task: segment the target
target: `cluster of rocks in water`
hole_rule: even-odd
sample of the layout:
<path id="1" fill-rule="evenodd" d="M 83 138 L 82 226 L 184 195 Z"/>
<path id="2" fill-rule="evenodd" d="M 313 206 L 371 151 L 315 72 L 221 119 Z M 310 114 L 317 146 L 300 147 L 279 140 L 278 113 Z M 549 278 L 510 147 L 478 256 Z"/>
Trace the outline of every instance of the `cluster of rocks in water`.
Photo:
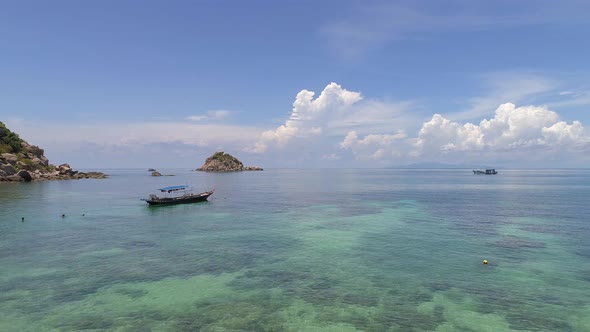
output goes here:
<path id="1" fill-rule="evenodd" d="M 157 171 L 152 171 L 151 174 L 151 176 L 157 177 L 164 176 L 176 176 L 173 174 L 163 174 Z"/>
<path id="2" fill-rule="evenodd" d="M 256 166 L 248 166 L 244 167 L 243 163 L 236 158 L 229 154 L 222 151 L 216 152 L 211 156 L 207 158 L 205 162 L 200 168 L 196 169 L 197 171 L 214 172 L 227 172 L 250 171 L 262 171 L 263 168 Z"/>
<path id="3" fill-rule="evenodd" d="M 21 147 L 19 152 L 5 153 L 0 153 L 0 181 L 7 182 L 22 182 L 52 180 L 58 180 L 92 178 L 105 178 L 106 174 L 98 172 L 81 172 L 73 170 L 70 165 L 64 164 L 57 166 L 50 164 L 48 159 L 44 155 L 44 150 L 36 146 L 31 145 L 24 141 L 20 141 Z"/>

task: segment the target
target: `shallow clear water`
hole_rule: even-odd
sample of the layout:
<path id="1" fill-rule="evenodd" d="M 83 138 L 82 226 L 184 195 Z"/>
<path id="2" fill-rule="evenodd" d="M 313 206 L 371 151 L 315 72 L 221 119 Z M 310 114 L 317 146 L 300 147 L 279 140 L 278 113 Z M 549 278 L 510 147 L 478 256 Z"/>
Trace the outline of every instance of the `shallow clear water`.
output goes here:
<path id="1" fill-rule="evenodd" d="M 225 330 L 274 331 L 590 331 L 590 170 L 502 170 L 495 176 L 472 175 L 470 170 L 273 170 L 226 174 L 163 170 L 177 176 L 153 178 L 145 170 L 108 170 L 110 179 L 0 185 L 0 331 L 89 330 L 146 331 Z M 187 184 L 203 190 L 216 188 L 209 202 L 166 207 L 147 207 L 140 199 L 161 186 Z"/>

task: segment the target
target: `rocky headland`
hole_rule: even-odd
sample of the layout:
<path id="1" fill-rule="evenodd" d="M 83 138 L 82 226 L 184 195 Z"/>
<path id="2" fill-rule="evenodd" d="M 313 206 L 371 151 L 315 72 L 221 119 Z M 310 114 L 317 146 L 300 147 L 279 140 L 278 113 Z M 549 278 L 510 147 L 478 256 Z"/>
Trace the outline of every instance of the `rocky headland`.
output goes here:
<path id="1" fill-rule="evenodd" d="M 262 171 L 263 168 L 256 166 L 248 166 L 244 167 L 243 163 L 233 156 L 227 153 L 221 152 L 216 152 L 206 160 L 202 167 L 196 169 L 197 171 L 214 172 L 227 172 L 250 171 Z"/>
<path id="2" fill-rule="evenodd" d="M 73 170 L 69 164 L 63 164 L 57 166 L 50 164 L 48 159 L 44 155 L 44 150 L 36 146 L 30 144 L 23 140 L 15 133 L 11 131 L 0 121 L 0 182 L 8 182 L 54 180 L 79 179 L 88 178 L 105 178 L 106 174 L 98 172 L 81 172 Z"/>

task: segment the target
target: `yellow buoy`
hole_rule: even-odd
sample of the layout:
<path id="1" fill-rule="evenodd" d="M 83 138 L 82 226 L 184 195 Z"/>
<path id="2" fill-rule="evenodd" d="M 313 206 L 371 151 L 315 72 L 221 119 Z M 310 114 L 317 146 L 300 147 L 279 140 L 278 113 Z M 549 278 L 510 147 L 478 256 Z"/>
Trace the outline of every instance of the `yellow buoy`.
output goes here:
<path id="1" fill-rule="evenodd" d="M 483 262 L 484 265 L 487 265 L 488 263 L 488 261 L 484 259 Z"/>

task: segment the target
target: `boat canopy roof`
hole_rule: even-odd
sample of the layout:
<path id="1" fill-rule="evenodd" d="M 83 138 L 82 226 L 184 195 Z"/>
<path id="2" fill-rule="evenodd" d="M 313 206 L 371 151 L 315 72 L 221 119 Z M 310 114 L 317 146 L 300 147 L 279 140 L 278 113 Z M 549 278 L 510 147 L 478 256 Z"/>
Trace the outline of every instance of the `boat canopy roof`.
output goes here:
<path id="1" fill-rule="evenodd" d="M 187 189 L 189 187 L 186 185 L 179 185 L 177 186 L 171 186 L 158 189 L 159 190 L 162 192 L 170 192 L 174 191 L 183 190 Z"/>

